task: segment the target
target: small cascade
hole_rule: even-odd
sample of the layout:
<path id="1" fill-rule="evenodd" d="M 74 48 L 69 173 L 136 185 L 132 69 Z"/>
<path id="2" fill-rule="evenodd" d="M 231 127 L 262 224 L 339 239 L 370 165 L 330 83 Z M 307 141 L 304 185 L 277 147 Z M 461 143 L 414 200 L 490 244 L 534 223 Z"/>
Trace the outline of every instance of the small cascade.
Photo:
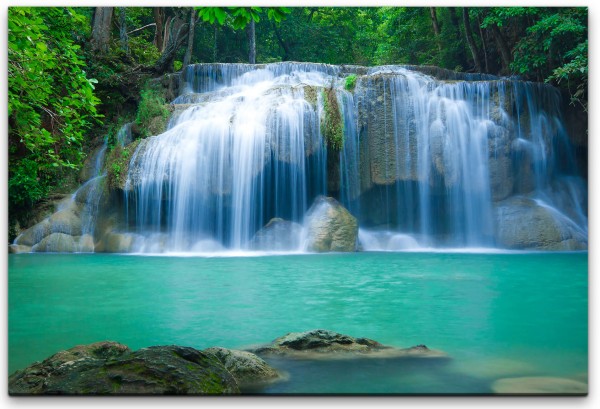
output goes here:
<path id="1" fill-rule="evenodd" d="M 133 123 L 125 123 L 119 130 L 116 135 L 115 139 L 116 143 L 123 147 L 129 144 L 133 141 L 132 130 Z M 106 145 L 105 143 L 104 150 L 106 150 Z"/>
<path id="2" fill-rule="evenodd" d="M 106 177 L 106 172 L 104 169 L 104 164 L 108 142 L 104 141 L 104 143 L 95 155 L 93 173 L 96 176 L 85 182 L 73 195 L 73 199 L 83 204 L 80 214 L 82 235 L 89 235 L 94 238 L 94 235 L 101 198 L 104 193 L 104 185 Z M 118 135 L 125 133 L 122 127 Z"/>

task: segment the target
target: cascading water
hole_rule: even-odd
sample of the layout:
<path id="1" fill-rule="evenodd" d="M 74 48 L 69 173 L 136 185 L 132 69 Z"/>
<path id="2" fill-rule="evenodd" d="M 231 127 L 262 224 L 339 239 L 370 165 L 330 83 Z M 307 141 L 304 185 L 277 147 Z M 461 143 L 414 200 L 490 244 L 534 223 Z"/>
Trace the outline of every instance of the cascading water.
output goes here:
<path id="1" fill-rule="evenodd" d="M 274 216 L 296 221 L 301 219 L 314 196 L 325 193 L 325 149 L 320 132 L 316 101 L 311 104 L 305 96 L 305 88 L 324 85 L 327 77 L 317 70 L 307 72 L 290 70 L 250 69 L 245 66 L 223 66 L 188 68 L 185 89 L 189 91 L 175 100 L 174 104 L 197 104 L 172 118 L 167 132 L 143 142 L 133 155 L 127 183 L 133 193 L 128 194 L 129 219 L 135 221 L 136 232 L 144 235 L 165 233 L 169 236 L 167 249 L 174 251 L 193 251 L 214 250 L 215 242 L 233 249 L 244 249 L 255 232 Z"/>
<path id="2" fill-rule="evenodd" d="M 125 190 L 127 209 L 128 231 L 147 237 L 161 237 L 166 251 L 211 251 L 224 248 L 247 249 L 254 234 L 274 216 L 300 223 L 313 198 L 320 194 L 336 195 L 359 221 L 364 250 L 399 250 L 420 247 L 495 247 L 502 204 L 516 196 L 527 196 L 587 236 L 586 184 L 577 175 L 569 141 L 562 122 L 559 91 L 545 85 L 483 75 L 462 75 L 427 68 L 392 66 L 370 68 L 329 66 L 321 64 L 281 63 L 264 65 L 212 64 L 188 66 L 182 76 L 181 95 L 173 101 L 174 111 L 166 132 L 142 141 L 132 156 Z M 323 90 L 335 88 L 344 130 L 344 144 L 339 153 L 329 151 L 321 129 L 324 112 Z M 345 91 L 343 77 L 349 73 L 359 73 L 355 90 Z M 334 180 L 327 160 L 339 154 L 338 180 Z"/>

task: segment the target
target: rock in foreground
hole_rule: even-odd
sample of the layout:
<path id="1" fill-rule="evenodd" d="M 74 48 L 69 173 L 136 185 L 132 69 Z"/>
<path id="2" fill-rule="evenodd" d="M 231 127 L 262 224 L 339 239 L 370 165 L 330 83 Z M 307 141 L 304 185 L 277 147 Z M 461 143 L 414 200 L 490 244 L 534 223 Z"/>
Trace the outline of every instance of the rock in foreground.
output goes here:
<path id="1" fill-rule="evenodd" d="M 355 217 L 350 214 L 339 202 L 330 197 L 318 196 L 306 214 L 305 219 L 305 223 L 307 230 L 307 250 L 318 252 L 327 252 L 331 251 L 340 252 L 351 252 L 355 251 L 357 247 L 358 229 L 358 223 Z"/>
<path id="2" fill-rule="evenodd" d="M 274 340 L 271 344 L 252 350 L 255 354 L 262 355 L 286 356 L 295 358 L 316 359 L 327 359 L 367 357 L 374 358 L 388 358 L 417 357 L 444 358 L 448 356 L 440 351 L 431 350 L 424 345 L 419 345 L 402 349 L 384 345 L 376 341 L 366 338 L 357 338 L 327 330 L 318 329 L 305 332 L 287 334 Z"/>
<path id="3" fill-rule="evenodd" d="M 233 350 L 220 347 L 214 347 L 203 350 L 205 353 L 214 355 L 236 379 L 240 386 L 252 385 L 271 382 L 280 378 L 280 374 L 262 359 L 254 354 L 246 351 Z"/>
<path id="4" fill-rule="evenodd" d="M 187 347 L 173 346 L 160 346 L 145 348 L 132 352 L 124 345 L 112 342 L 101 342 L 95 344 L 79 346 L 58 353 L 40 363 L 36 363 L 21 371 L 18 371 L 9 378 L 9 394 L 14 395 L 29 395 L 33 394 L 56 395 L 124 395 L 143 394 L 147 395 L 178 394 L 197 395 L 216 394 L 239 394 L 239 388 L 236 380 L 220 361 L 213 355 Z"/>

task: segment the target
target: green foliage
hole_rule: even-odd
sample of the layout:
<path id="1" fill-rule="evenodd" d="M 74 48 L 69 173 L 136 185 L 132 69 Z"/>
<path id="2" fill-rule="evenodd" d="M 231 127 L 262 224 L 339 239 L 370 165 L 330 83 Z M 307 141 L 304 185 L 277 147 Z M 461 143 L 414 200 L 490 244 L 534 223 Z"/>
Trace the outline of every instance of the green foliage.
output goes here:
<path id="1" fill-rule="evenodd" d="M 140 129 L 141 137 L 146 137 L 158 134 L 164 131 L 170 113 L 165 99 L 160 92 L 153 88 L 148 87 L 142 90 L 135 122 Z"/>
<path id="2" fill-rule="evenodd" d="M 108 188 L 112 190 L 119 189 L 124 189 L 129 168 L 129 163 L 132 156 L 140 141 L 139 139 L 124 147 L 117 145 L 110 151 L 107 157 L 106 164 Z"/>
<path id="3" fill-rule="evenodd" d="M 587 8 L 556 8 L 539 10 L 532 16 L 536 19 L 526 30 L 526 35 L 518 41 L 515 47 L 514 60 L 510 66 L 514 73 L 539 80 L 544 80 L 566 88 L 570 93 L 572 102 L 580 104 L 587 110 L 588 45 L 587 28 Z"/>
<path id="4" fill-rule="evenodd" d="M 322 120 L 322 132 L 328 147 L 329 148 L 335 151 L 339 151 L 343 148 L 344 138 L 342 117 L 335 89 L 332 87 L 322 91 L 324 114 Z"/>
<path id="5" fill-rule="evenodd" d="M 9 126 L 9 200 L 12 210 L 30 207 L 47 193 L 51 185 L 57 182 L 66 169 L 77 169 L 83 160 L 82 144 L 87 132 L 99 119 L 95 106 L 100 102 L 94 93 L 95 79 L 88 78 L 84 69 L 85 62 L 81 56 L 81 47 L 73 39 L 85 35 L 90 22 L 73 8 L 55 7 L 10 7 L 8 22 L 8 104 Z"/>
<path id="6" fill-rule="evenodd" d="M 357 74 L 352 74 L 347 77 L 346 77 L 345 81 L 344 88 L 349 91 L 353 91 L 356 85 Z"/>
<path id="7" fill-rule="evenodd" d="M 198 15 L 204 22 L 208 22 L 213 25 L 216 21 L 220 25 L 225 24 L 228 14 L 225 8 L 221 7 L 197 7 L 199 12 Z"/>
<path id="8" fill-rule="evenodd" d="M 251 21 L 260 22 L 260 16 L 263 11 L 261 7 L 196 7 L 199 17 L 205 22 L 212 24 L 224 25 L 228 21 L 235 30 L 242 29 L 246 27 Z M 266 9 L 268 19 L 278 23 L 284 20 L 291 11 L 288 7 L 271 7 Z"/>

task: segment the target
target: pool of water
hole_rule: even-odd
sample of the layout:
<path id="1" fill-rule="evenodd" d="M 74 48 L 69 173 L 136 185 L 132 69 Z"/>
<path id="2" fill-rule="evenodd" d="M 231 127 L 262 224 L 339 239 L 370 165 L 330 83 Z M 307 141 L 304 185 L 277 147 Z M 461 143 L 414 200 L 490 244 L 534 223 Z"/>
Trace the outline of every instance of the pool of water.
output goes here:
<path id="1" fill-rule="evenodd" d="M 119 341 L 133 349 L 154 345 L 178 344 L 202 349 L 213 346 L 240 348 L 265 343 L 287 333 L 323 328 L 358 337 L 367 337 L 388 345 L 404 347 L 420 344 L 449 353 L 451 360 L 374 360 L 326 361 L 270 360 L 271 364 L 287 374 L 286 380 L 252 392 L 267 393 L 491 393 L 491 385 L 496 379 L 519 376 L 555 376 L 587 381 L 588 361 L 588 253 L 531 253 L 483 254 L 421 253 L 369 253 L 243 257 L 175 257 L 93 254 L 33 254 L 9 255 L 9 373 L 71 346 L 105 340 Z"/>

